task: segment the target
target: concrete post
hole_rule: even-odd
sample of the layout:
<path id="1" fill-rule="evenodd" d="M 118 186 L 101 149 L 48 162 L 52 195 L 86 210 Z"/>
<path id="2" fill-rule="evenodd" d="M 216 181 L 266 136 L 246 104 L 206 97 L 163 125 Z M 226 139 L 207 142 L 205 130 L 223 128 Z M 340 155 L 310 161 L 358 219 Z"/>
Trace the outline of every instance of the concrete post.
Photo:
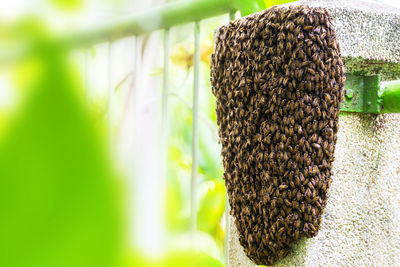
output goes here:
<path id="1" fill-rule="evenodd" d="M 355 113 L 340 113 L 338 139 L 336 147 L 330 196 L 322 220 L 321 229 L 316 237 L 311 239 L 304 239 L 297 244 L 289 256 L 274 265 L 277 266 L 400 266 L 400 114 L 386 114 L 378 115 Z M 297 5 L 321 6 L 328 8 L 335 21 L 339 41 L 348 74 L 361 71 L 367 74 L 381 74 L 383 79 L 400 79 L 400 11 L 383 5 L 358 1 L 345 1 L 303 0 L 292 4 Z M 254 265 L 246 256 L 239 242 L 233 216 L 229 216 L 230 221 L 229 240 L 229 267 L 245 267 Z"/>
<path id="2" fill-rule="evenodd" d="M 357 114 L 342 114 L 340 117 L 338 138 L 333 169 L 333 181 L 330 188 L 330 196 L 323 217 L 321 229 L 316 237 L 311 239 L 305 239 L 295 246 L 293 253 L 276 264 L 276 266 L 400 266 L 400 136 L 400 114 L 385 114 L 379 115 Z M 230 245 L 229 254 L 231 267 L 242 266 L 254 266 L 244 253 L 238 241 L 235 226 L 231 216 L 230 233 Z"/>

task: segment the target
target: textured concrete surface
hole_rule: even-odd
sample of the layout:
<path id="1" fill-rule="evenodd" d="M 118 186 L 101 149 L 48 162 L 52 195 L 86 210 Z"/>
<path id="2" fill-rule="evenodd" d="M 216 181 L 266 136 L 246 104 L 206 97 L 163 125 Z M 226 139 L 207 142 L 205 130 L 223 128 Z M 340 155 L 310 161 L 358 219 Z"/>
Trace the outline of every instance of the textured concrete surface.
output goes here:
<path id="1" fill-rule="evenodd" d="M 390 62 L 400 63 L 400 10 L 383 4 L 366 2 L 357 0 L 302 0 L 287 4 L 282 6 L 299 5 L 307 5 L 311 7 L 323 7 L 327 8 L 334 19 L 336 29 L 342 52 L 342 56 L 355 58 L 359 57 L 364 59 L 379 60 Z"/>
<path id="2" fill-rule="evenodd" d="M 392 114 L 374 115 L 349 113 L 340 115 L 338 138 L 333 169 L 333 180 L 330 190 L 330 196 L 323 217 L 321 229 L 315 238 L 303 240 L 295 246 L 293 253 L 274 266 L 400 266 L 400 141 L 400 114 Z M 229 248 L 230 267 L 242 266 L 254 266 L 245 255 L 238 241 L 234 225 L 231 218 Z"/>
<path id="3" fill-rule="evenodd" d="M 334 19 L 337 34 L 345 64 L 348 73 L 359 72 L 366 74 L 381 74 L 383 80 L 387 80 L 400 79 L 400 10 L 383 4 L 366 2 L 357 0 L 302 0 L 292 3 L 286 4 L 283 6 L 298 5 L 307 5 L 311 7 L 323 7 L 327 8 Z"/>
<path id="4" fill-rule="evenodd" d="M 327 8 L 334 19 L 337 34 L 342 54 L 348 73 L 360 72 L 364 74 L 381 74 L 383 80 L 389 80 L 400 79 L 400 9 L 395 8 L 384 4 L 367 2 L 356 0 L 300 0 L 295 2 L 282 5 L 284 6 L 307 5 L 311 7 L 322 7 Z"/>
<path id="5" fill-rule="evenodd" d="M 335 154 L 336 160 L 333 167 L 333 180 L 330 190 L 330 196 L 323 217 L 321 229 L 315 238 L 302 240 L 295 246 L 292 254 L 276 264 L 277 266 L 400 266 L 400 120 L 400 114 L 369 115 L 365 114 L 342 114 L 340 117 L 338 139 Z M 369 3 L 353 0 L 302 0 L 287 5 L 303 5 L 327 7 L 334 19 L 339 41 L 348 73 L 360 71 L 366 74 L 382 73 L 383 80 L 400 79 L 400 10 L 375 3 Z M 230 218 L 230 226 L 228 247 L 229 255 L 229 266 L 234 267 L 254 266 L 245 255 L 239 243 L 232 216 Z"/>

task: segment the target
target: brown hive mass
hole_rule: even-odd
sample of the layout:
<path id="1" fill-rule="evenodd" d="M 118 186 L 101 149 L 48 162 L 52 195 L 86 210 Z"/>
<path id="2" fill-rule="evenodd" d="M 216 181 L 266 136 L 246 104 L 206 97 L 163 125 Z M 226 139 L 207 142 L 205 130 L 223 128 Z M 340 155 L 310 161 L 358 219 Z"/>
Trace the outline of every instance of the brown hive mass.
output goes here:
<path id="1" fill-rule="evenodd" d="M 255 263 L 270 265 L 288 254 L 294 242 L 303 237 L 314 237 L 320 228 L 321 217 L 327 201 L 327 191 L 331 182 L 331 170 L 338 126 L 339 105 L 343 95 L 344 77 L 344 68 L 332 20 L 325 8 L 297 7 L 275 7 L 230 23 L 220 28 L 216 36 L 215 50 L 212 56 L 211 79 L 213 90 L 217 100 L 216 112 L 223 157 L 224 173 L 231 209 L 239 235 L 240 242 L 249 258 Z"/>

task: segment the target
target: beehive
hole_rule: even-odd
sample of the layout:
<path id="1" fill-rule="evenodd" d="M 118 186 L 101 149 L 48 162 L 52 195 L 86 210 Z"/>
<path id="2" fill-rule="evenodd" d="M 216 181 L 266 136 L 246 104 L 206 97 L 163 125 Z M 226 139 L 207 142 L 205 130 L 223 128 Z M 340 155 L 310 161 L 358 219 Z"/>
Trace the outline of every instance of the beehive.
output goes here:
<path id="1" fill-rule="evenodd" d="M 213 92 L 217 99 L 217 119 L 222 150 L 224 173 L 232 215 L 234 216 L 240 242 L 249 258 L 256 264 L 272 264 L 289 253 L 293 244 L 302 237 L 311 237 L 316 235 L 321 223 L 321 215 L 326 204 L 328 188 L 331 182 L 331 170 L 338 126 L 339 105 L 343 95 L 344 69 L 332 19 L 325 8 L 295 7 L 275 7 L 230 23 L 220 28 L 216 36 L 215 50 L 212 56 L 211 77 Z"/>

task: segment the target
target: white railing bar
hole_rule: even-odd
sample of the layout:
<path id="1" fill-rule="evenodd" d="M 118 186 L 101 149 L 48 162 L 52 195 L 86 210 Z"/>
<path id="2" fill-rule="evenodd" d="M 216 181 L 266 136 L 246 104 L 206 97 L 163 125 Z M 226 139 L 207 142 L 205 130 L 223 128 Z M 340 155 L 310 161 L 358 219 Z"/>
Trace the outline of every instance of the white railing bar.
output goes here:
<path id="1" fill-rule="evenodd" d="M 113 64 L 112 55 L 112 43 L 111 41 L 107 43 L 107 85 L 108 95 L 107 108 L 108 120 L 109 134 L 110 146 L 113 147 L 113 128 L 112 107 L 113 90 L 112 83 L 112 62 Z"/>
<path id="2" fill-rule="evenodd" d="M 193 97 L 192 124 L 192 162 L 191 185 L 191 194 L 190 198 L 191 210 L 190 224 L 191 236 L 191 243 L 194 248 L 197 226 L 197 186 L 198 164 L 198 149 L 199 127 L 199 78 L 200 56 L 200 24 L 197 20 L 194 25 L 194 57 L 193 61 L 194 65 L 193 72 L 194 72 Z"/>
<path id="3" fill-rule="evenodd" d="M 168 100 L 169 66 L 169 29 L 166 29 L 164 33 L 164 41 L 163 45 L 164 51 L 163 74 L 162 101 L 162 105 L 161 110 L 162 114 L 161 121 L 161 134 L 162 136 L 161 143 L 163 151 L 162 156 L 163 167 L 162 170 L 163 171 L 162 175 L 165 175 L 166 170 L 168 142 Z"/>
<path id="4" fill-rule="evenodd" d="M 231 20 L 235 20 L 236 12 L 237 11 L 231 11 L 229 14 L 229 19 Z"/>
<path id="5" fill-rule="evenodd" d="M 86 50 L 82 53 L 84 53 L 83 58 L 83 84 L 82 82 L 83 88 L 83 96 L 86 104 L 88 105 L 89 103 L 89 93 L 90 95 L 89 88 L 89 82 L 90 74 L 89 70 L 90 62 L 90 51 L 88 50 Z"/>
<path id="6" fill-rule="evenodd" d="M 141 85 L 141 70 L 142 48 L 142 36 L 136 36 L 135 39 L 135 60 L 134 69 L 135 67 L 134 74 L 134 85 L 132 93 L 133 99 L 133 115 L 132 113 L 133 119 L 133 141 L 135 152 L 135 156 L 137 156 L 136 153 L 137 144 L 136 142 L 137 134 L 138 118 L 137 114 L 139 101 L 138 102 L 140 83 Z"/>
<path id="7" fill-rule="evenodd" d="M 226 267 L 228 267 L 230 266 L 229 257 L 229 249 L 230 221 L 230 213 L 229 198 L 227 193 L 226 191 L 225 202 L 225 261 Z M 231 11 L 229 14 L 229 20 L 234 20 L 235 18 L 236 11 Z"/>
<path id="8" fill-rule="evenodd" d="M 164 35 L 163 46 L 164 50 L 163 73 L 162 95 L 161 112 L 161 132 L 160 130 L 161 136 L 161 178 L 162 188 L 161 186 L 162 194 L 162 199 L 165 199 L 167 190 L 166 191 L 167 179 L 168 145 L 168 136 L 169 132 L 168 121 L 168 104 L 169 70 L 169 48 L 170 44 L 169 39 L 169 29 L 164 30 Z"/>
<path id="9" fill-rule="evenodd" d="M 133 195 L 131 197 L 132 202 L 131 209 L 131 215 L 135 218 L 140 215 L 138 211 L 141 204 L 140 190 L 143 190 L 143 185 L 137 181 L 139 181 L 138 174 L 138 166 L 137 162 L 138 156 L 138 149 L 137 144 L 138 132 L 137 128 L 138 122 L 138 118 L 137 114 L 139 109 L 138 108 L 139 101 L 137 100 L 139 92 L 141 75 L 141 62 L 142 36 L 135 36 L 134 61 L 133 71 L 134 75 L 133 80 L 133 87 L 129 89 L 131 90 L 132 111 L 131 115 L 132 135 L 132 147 L 131 172 L 130 191 Z M 138 239 L 138 229 L 133 228 L 130 239 L 136 242 Z M 137 225 L 141 223 L 139 222 L 133 223 L 139 219 L 131 221 L 132 225 Z M 139 221 L 142 220 L 140 216 Z"/>

